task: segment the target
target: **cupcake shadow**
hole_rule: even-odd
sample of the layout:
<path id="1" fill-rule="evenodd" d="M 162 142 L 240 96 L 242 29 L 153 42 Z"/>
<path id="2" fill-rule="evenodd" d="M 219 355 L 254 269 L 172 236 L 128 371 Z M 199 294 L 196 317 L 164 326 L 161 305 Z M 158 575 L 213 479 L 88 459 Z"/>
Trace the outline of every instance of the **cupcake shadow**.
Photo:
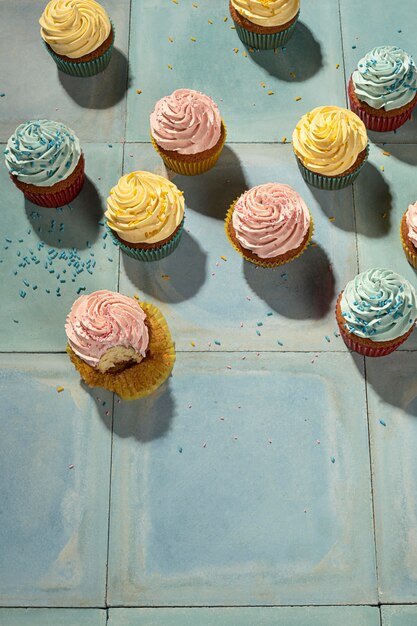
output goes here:
<path id="1" fill-rule="evenodd" d="M 393 157 L 403 162 L 414 166 L 417 165 L 417 152 L 415 148 L 415 144 L 405 144 L 397 143 L 399 144 L 390 143 L 388 138 L 388 145 L 385 144 L 381 145 L 381 138 L 376 136 L 378 133 L 371 133 L 370 131 L 369 135 L 377 146 L 383 150 L 387 150 Z M 414 135 L 414 137 L 417 133 L 417 128 Z M 414 123 L 417 124 L 417 121 Z"/>
<path id="2" fill-rule="evenodd" d="M 356 227 L 358 232 L 368 237 L 376 238 L 385 236 L 390 230 L 391 224 L 392 196 L 390 188 L 382 174 L 374 165 L 369 162 L 367 162 L 354 184 L 354 198 L 356 217 Z"/>
<path id="3" fill-rule="evenodd" d="M 302 22 L 298 21 L 295 27 L 294 32 L 289 42 L 284 48 L 278 48 L 276 54 L 271 50 L 259 50 L 248 53 L 249 58 L 267 71 L 271 76 L 287 82 L 304 82 L 317 74 L 323 65 L 323 57 L 320 43 L 316 40 L 308 27 Z M 249 46 L 245 47 L 249 50 Z"/>
<path id="4" fill-rule="evenodd" d="M 235 153 L 229 146 L 225 145 L 215 167 L 203 175 L 190 177 L 184 176 L 176 176 L 174 182 L 184 193 L 187 207 L 209 217 L 223 220 L 231 203 L 248 188 L 246 179 L 239 159 Z"/>
<path id="5" fill-rule="evenodd" d="M 99 221 L 103 215 L 101 200 L 96 187 L 86 175 L 83 188 L 80 193 L 70 204 L 58 209 L 45 208 L 33 204 L 25 198 L 25 212 L 31 227 L 41 241 L 56 248 L 71 248 L 84 249 L 97 239 L 99 232 Z"/>
<path id="6" fill-rule="evenodd" d="M 344 231 L 355 232 L 355 226 L 354 211 L 352 199 L 352 188 L 347 188 L 340 190 L 332 191 L 322 190 L 312 186 L 308 186 L 310 191 L 323 212 L 329 219 L 334 218 L 332 225 Z"/>
<path id="7" fill-rule="evenodd" d="M 127 255 L 122 253 L 124 271 L 130 280 L 137 288 L 140 294 L 144 293 L 161 302 L 178 303 L 193 298 L 204 283 L 206 278 L 207 255 L 201 248 L 197 241 L 184 229 L 178 248 L 169 256 L 159 261 L 146 263 L 138 261 Z"/>
<path id="8" fill-rule="evenodd" d="M 80 78 L 71 76 L 58 70 L 58 75 L 60 83 L 71 98 L 81 107 L 91 109 L 105 109 L 113 107 L 123 99 L 130 85 L 131 80 L 129 74 L 129 62 L 125 55 L 118 49 L 114 48 L 109 65 L 104 72 L 89 78 Z"/>
<path id="9" fill-rule="evenodd" d="M 329 259 L 324 251 L 318 244 L 311 246 L 298 258 L 273 270 L 258 268 L 250 262 L 244 261 L 244 276 L 251 289 L 275 311 L 288 318 L 295 319 L 320 319 L 325 317 L 330 311 L 335 295 L 335 280 Z"/>

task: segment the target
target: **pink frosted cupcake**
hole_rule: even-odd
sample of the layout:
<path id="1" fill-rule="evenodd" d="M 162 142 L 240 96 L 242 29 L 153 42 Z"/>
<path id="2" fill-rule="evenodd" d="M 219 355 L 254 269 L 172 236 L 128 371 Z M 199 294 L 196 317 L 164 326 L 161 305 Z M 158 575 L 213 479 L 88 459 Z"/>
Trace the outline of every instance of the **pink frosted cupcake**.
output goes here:
<path id="1" fill-rule="evenodd" d="M 152 143 L 162 158 L 167 167 L 178 173 L 186 175 L 194 175 L 202 173 L 212 168 L 218 159 L 226 139 L 226 129 L 221 119 L 219 109 L 211 98 L 197 91 L 186 89 L 180 89 L 158 101 L 150 117 Z"/>
<path id="2" fill-rule="evenodd" d="M 410 264 L 417 270 L 417 202 L 410 205 L 402 218 L 400 228 L 400 235 L 404 252 Z"/>
<path id="3" fill-rule="evenodd" d="M 276 267 L 297 258 L 306 248 L 312 236 L 313 226 L 311 215 L 304 201 L 298 193 L 288 185 L 275 183 L 267 183 L 253 188 L 247 191 L 232 204 L 227 214 L 225 222 L 225 229 L 229 240 L 235 249 L 248 261 L 266 267 Z"/>

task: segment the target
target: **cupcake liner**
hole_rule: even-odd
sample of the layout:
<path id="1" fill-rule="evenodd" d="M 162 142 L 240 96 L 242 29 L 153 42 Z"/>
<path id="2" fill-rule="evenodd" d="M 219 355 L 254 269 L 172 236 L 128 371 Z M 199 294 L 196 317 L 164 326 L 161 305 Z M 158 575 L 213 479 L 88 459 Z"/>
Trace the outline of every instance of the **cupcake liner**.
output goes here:
<path id="1" fill-rule="evenodd" d="M 309 235 L 302 249 L 300 250 L 290 258 L 285 260 L 277 260 L 273 261 L 266 259 L 257 258 L 255 259 L 247 255 L 239 248 L 235 244 L 230 235 L 229 228 L 229 224 L 232 218 L 234 207 L 237 201 L 236 199 L 229 208 L 225 218 L 225 232 L 229 241 L 235 250 L 246 260 L 256 265 L 266 268 L 272 269 L 290 262 L 299 257 L 306 249 L 310 243 L 314 230 L 314 223 L 310 212 L 310 220 Z"/>
<path id="2" fill-rule="evenodd" d="M 183 218 L 179 228 L 170 241 L 157 248 L 142 249 L 130 247 L 127 243 L 121 242 L 119 238 L 114 233 L 111 228 L 107 225 L 107 229 L 113 241 L 121 248 L 123 252 L 139 261 L 148 262 L 157 261 L 166 257 L 172 253 L 177 248 L 183 231 L 185 218 Z"/>
<path id="3" fill-rule="evenodd" d="M 235 28 L 240 40 L 247 46 L 257 49 L 274 49 L 285 45 L 291 37 L 298 21 L 299 12 L 297 18 L 287 29 L 274 33 L 263 34 L 250 31 L 242 27 L 236 22 L 234 22 Z"/>
<path id="4" fill-rule="evenodd" d="M 416 269 L 417 269 L 417 255 L 414 250 L 409 247 L 407 243 L 404 239 L 402 232 L 402 220 L 400 223 L 400 237 L 403 249 L 406 257 L 409 263 Z M 406 211 L 403 217 L 404 220 L 404 218 L 407 212 L 408 211 Z"/>
<path id="5" fill-rule="evenodd" d="M 24 196 L 34 204 L 44 207 L 51 208 L 57 208 L 71 203 L 80 192 L 83 186 L 85 178 L 84 167 L 83 167 L 78 176 L 68 187 L 56 192 L 44 193 L 39 193 L 23 190 Z"/>
<path id="6" fill-rule="evenodd" d="M 103 373 L 89 365 L 76 355 L 68 344 L 66 350 L 72 362 L 86 384 L 92 387 L 101 387 L 118 394 L 123 400 L 132 400 L 144 397 L 156 391 L 168 378 L 173 368 L 175 361 L 175 349 L 167 323 L 159 309 L 151 303 L 139 303 L 147 316 L 149 331 L 149 344 L 146 356 L 141 362 L 115 373 Z"/>
<path id="7" fill-rule="evenodd" d="M 91 77 L 105 70 L 110 62 L 113 50 L 115 37 L 115 31 L 113 23 L 111 22 L 113 34 L 113 41 L 107 50 L 98 57 L 86 62 L 75 62 L 67 61 L 58 56 L 45 42 L 43 42 L 48 52 L 55 62 L 59 70 L 69 75 L 77 77 Z"/>
<path id="8" fill-rule="evenodd" d="M 387 117 L 375 115 L 368 112 L 354 102 L 348 90 L 349 101 L 351 110 L 363 121 L 367 129 L 378 132 L 389 132 L 397 129 L 407 122 L 410 119 L 415 103 L 411 103 L 409 108 L 398 115 L 391 117 Z"/>
<path id="9" fill-rule="evenodd" d="M 323 190 L 340 190 L 352 184 L 356 179 L 367 161 L 369 153 L 369 142 L 366 149 L 366 155 L 363 161 L 354 171 L 349 174 L 342 176 L 331 177 L 319 174 L 308 169 L 303 165 L 300 159 L 296 157 L 300 171 L 305 181 L 309 184 Z"/>
<path id="10" fill-rule="evenodd" d="M 192 176 L 201 174 L 213 168 L 217 161 L 224 146 L 226 140 L 227 130 L 223 122 L 222 123 L 224 130 L 224 136 L 223 141 L 215 154 L 207 158 L 191 162 L 181 161 L 171 157 L 162 152 L 151 134 L 151 140 L 154 147 L 163 160 L 165 164 L 168 168 L 176 173 L 183 175 Z"/>

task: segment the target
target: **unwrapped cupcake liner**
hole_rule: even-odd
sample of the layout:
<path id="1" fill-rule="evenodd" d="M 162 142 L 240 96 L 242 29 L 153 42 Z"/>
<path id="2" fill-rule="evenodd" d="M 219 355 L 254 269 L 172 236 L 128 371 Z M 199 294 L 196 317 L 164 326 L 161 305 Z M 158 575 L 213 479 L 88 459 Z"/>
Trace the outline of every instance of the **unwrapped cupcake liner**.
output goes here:
<path id="1" fill-rule="evenodd" d="M 173 237 L 167 242 L 161 246 L 156 248 L 150 248 L 144 249 L 131 247 L 126 243 L 122 242 L 114 233 L 108 225 L 107 229 L 113 240 L 122 250 L 123 252 L 139 261 L 146 262 L 158 261 L 170 255 L 178 246 L 184 227 L 184 217 L 179 228 Z"/>
<path id="2" fill-rule="evenodd" d="M 85 178 L 84 168 L 83 166 L 77 178 L 68 187 L 56 192 L 52 191 L 48 193 L 37 193 L 21 189 L 28 200 L 39 206 L 50 208 L 57 208 L 66 205 L 73 201 L 80 192 L 83 186 Z"/>
<path id="3" fill-rule="evenodd" d="M 248 46 L 257 49 L 274 49 L 283 46 L 288 42 L 292 35 L 298 20 L 298 14 L 296 19 L 287 29 L 274 33 L 263 34 L 250 31 L 242 27 L 236 22 L 234 22 L 236 31 L 241 41 Z"/>
<path id="4" fill-rule="evenodd" d="M 416 269 L 417 269 L 417 255 L 413 249 L 409 247 L 407 243 L 404 239 L 402 232 L 402 221 L 400 224 L 400 236 L 404 252 L 409 263 Z M 407 210 L 403 217 L 404 220 L 404 218 L 407 212 Z"/>
<path id="5" fill-rule="evenodd" d="M 379 116 L 368 112 L 360 106 L 353 100 L 348 89 L 350 105 L 351 110 L 363 121 L 367 129 L 370 130 L 380 132 L 388 132 L 396 130 L 404 124 L 410 119 L 415 103 L 410 103 L 410 107 L 398 115 L 390 117 Z"/>
<path id="6" fill-rule="evenodd" d="M 116 393 L 124 400 L 135 400 L 146 396 L 157 390 L 167 379 L 171 373 L 175 362 L 175 350 L 173 341 L 166 321 L 159 309 L 151 303 L 139 303 L 146 315 L 149 332 L 149 344 L 145 358 L 141 362 L 130 366 L 123 370 L 113 373 L 103 373 L 88 364 L 75 354 L 69 344 L 66 350 L 72 362 L 80 374 L 85 383 L 91 387 L 101 387 Z"/>
<path id="7" fill-rule="evenodd" d="M 59 70 L 69 75 L 77 77 L 90 77 L 102 72 L 106 69 L 110 62 L 113 50 L 115 37 L 115 30 L 112 22 L 113 41 L 107 50 L 102 54 L 96 58 L 85 62 L 72 62 L 63 59 L 54 52 L 51 47 L 44 42 L 44 44 L 48 52 L 54 60 Z"/>
<path id="8" fill-rule="evenodd" d="M 308 237 L 303 247 L 293 256 L 285 260 L 272 260 L 257 258 L 255 259 L 245 254 L 234 242 L 230 235 L 229 227 L 237 200 L 235 200 L 230 207 L 225 218 L 225 232 L 229 241 L 235 250 L 246 260 L 256 265 L 267 268 L 272 269 L 290 262 L 299 257 L 306 249 L 309 245 L 314 231 L 314 223 L 310 212 L 310 224 Z"/>
<path id="9" fill-rule="evenodd" d="M 369 153 L 369 143 L 368 143 L 365 157 L 361 164 L 351 173 L 343 176 L 338 176 L 332 177 L 319 174 L 306 168 L 298 157 L 296 157 L 299 168 L 304 179 L 309 184 L 323 190 L 340 190 L 352 184 L 356 179 L 367 161 Z"/>
<path id="10" fill-rule="evenodd" d="M 163 160 L 165 164 L 168 168 L 176 173 L 183 175 L 190 176 L 198 175 L 204 173 L 214 167 L 225 144 L 227 131 L 223 121 L 222 123 L 224 130 L 224 138 L 216 153 L 209 157 L 197 161 L 189 162 L 178 160 L 169 156 L 162 152 L 151 134 L 151 140 L 154 147 Z"/>

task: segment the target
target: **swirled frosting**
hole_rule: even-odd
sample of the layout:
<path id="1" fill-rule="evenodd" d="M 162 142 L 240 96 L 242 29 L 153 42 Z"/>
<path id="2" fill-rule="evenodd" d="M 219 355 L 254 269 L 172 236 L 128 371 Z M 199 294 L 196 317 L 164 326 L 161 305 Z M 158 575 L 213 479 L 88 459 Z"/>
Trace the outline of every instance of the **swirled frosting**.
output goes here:
<path id="1" fill-rule="evenodd" d="M 274 27 L 283 25 L 292 20 L 297 14 L 300 8 L 300 0 L 231 0 L 233 6 L 238 13 L 253 23 L 265 27 Z"/>
<path id="2" fill-rule="evenodd" d="M 111 23 L 107 14 L 103 7 L 94 0 L 51 0 L 47 5 L 39 21 L 41 28 L 41 35 L 45 42 L 59 55 L 71 58 L 79 58 L 96 50 L 108 37 L 111 31 Z"/>
<path id="3" fill-rule="evenodd" d="M 261 258 L 270 258 L 282 255 L 291 250 L 297 249 L 305 237 L 310 226 L 310 214 L 305 203 L 299 194 L 288 185 L 275 183 L 268 183 L 254 187 L 243 194 L 235 204 L 232 217 L 232 224 L 239 242 L 243 247 L 251 251 Z"/>
<path id="4" fill-rule="evenodd" d="M 321 106 L 304 115 L 297 124 L 294 130 L 292 138 L 294 151 L 296 155 L 307 169 L 328 176 L 337 176 L 347 171 L 353 166 L 361 152 L 366 149 L 368 140 L 365 125 L 357 115 L 346 109 L 335 106 Z"/>
<path id="5" fill-rule="evenodd" d="M 365 102 L 375 109 L 384 109 L 388 111 L 402 107 L 412 101 L 416 95 L 417 89 L 417 68 L 412 58 L 403 50 L 394 46 L 381 46 L 375 48 L 366 54 L 359 62 L 357 68 L 352 75 L 352 79 L 355 93 L 360 100 Z"/>
<path id="6" fill-rule="evenodd" d="M 67 178 L 75 170 L 81 155 L 81 150 L 78 138 L 70 128 L 61 123 L 50 120 L 34 120 L 20 125 L 9 139 L 5 151 L 5 163 L 10 173 L 16 176 L 19 181 L 38 186 L 51 186 L 63 179 Z"/>
<path id="7" fill-rule="evenodd" d="M 73 304 L 65 325 L 65 329 L 70 347 L 81 359 L 93 367 L 97 367 L 101 359 L 107 351 L 115 347 L 132 348 L 141 358 L 145 357 L 149 341 L 149 332 L 145 323 L 146 315 L 137 302 L 133 299 L 115 292 L 100 290 L 87 295 L 80 296 Z"/>
<path id="8" fill-rule="evenodd" d="M 161 99 L 156 103 L 155 108 L 150 117 L 151 133 L 158 145 L 165 150 L 178 152 L 180 154 L 188 155 L 200 153 L 215 146 L 221 137 L 221 119 L 218 107 L 210 97 L 200 92 L 187 89 L 178 89 L 168 96 Z"/>
<path id="9" fill-rule="evenodd" d="M 413 286 L 405 279 L 396 273 L 388 269 L 374 268 L 360 274 L 347 284 L 343 292 L 340 305 L 342 314 L 345 320 L 345 327 L 349 332 L 362 338 L 367 338 L 377 342 L 389 341 L 397 338 L 407 333 L 414 324 L 417 317 L 417 307 L 416 294 Z"/>
<path id="10" fill-rule="evenodd" d="M 161 176 L 145 171 L 136 171 L 121 177 L 117 185 L 113 187 L 107 200 L 107 210 L 105 214 L 107 218 L 109 227 L 120 235 L 123 240 L 132 243 L 157 243 L 171 236 L 180 224 L 184 215 L 184 202 L 183 193 L 172 182 Z"/>
<path id="11" fill-rule="evenodd" d="M 412 243 L 417 247 L 417 202 L 413 204 L 410 204 L 407 210 L 406 215 L 406 222 L 408 229 L 408 236 Z"/>

